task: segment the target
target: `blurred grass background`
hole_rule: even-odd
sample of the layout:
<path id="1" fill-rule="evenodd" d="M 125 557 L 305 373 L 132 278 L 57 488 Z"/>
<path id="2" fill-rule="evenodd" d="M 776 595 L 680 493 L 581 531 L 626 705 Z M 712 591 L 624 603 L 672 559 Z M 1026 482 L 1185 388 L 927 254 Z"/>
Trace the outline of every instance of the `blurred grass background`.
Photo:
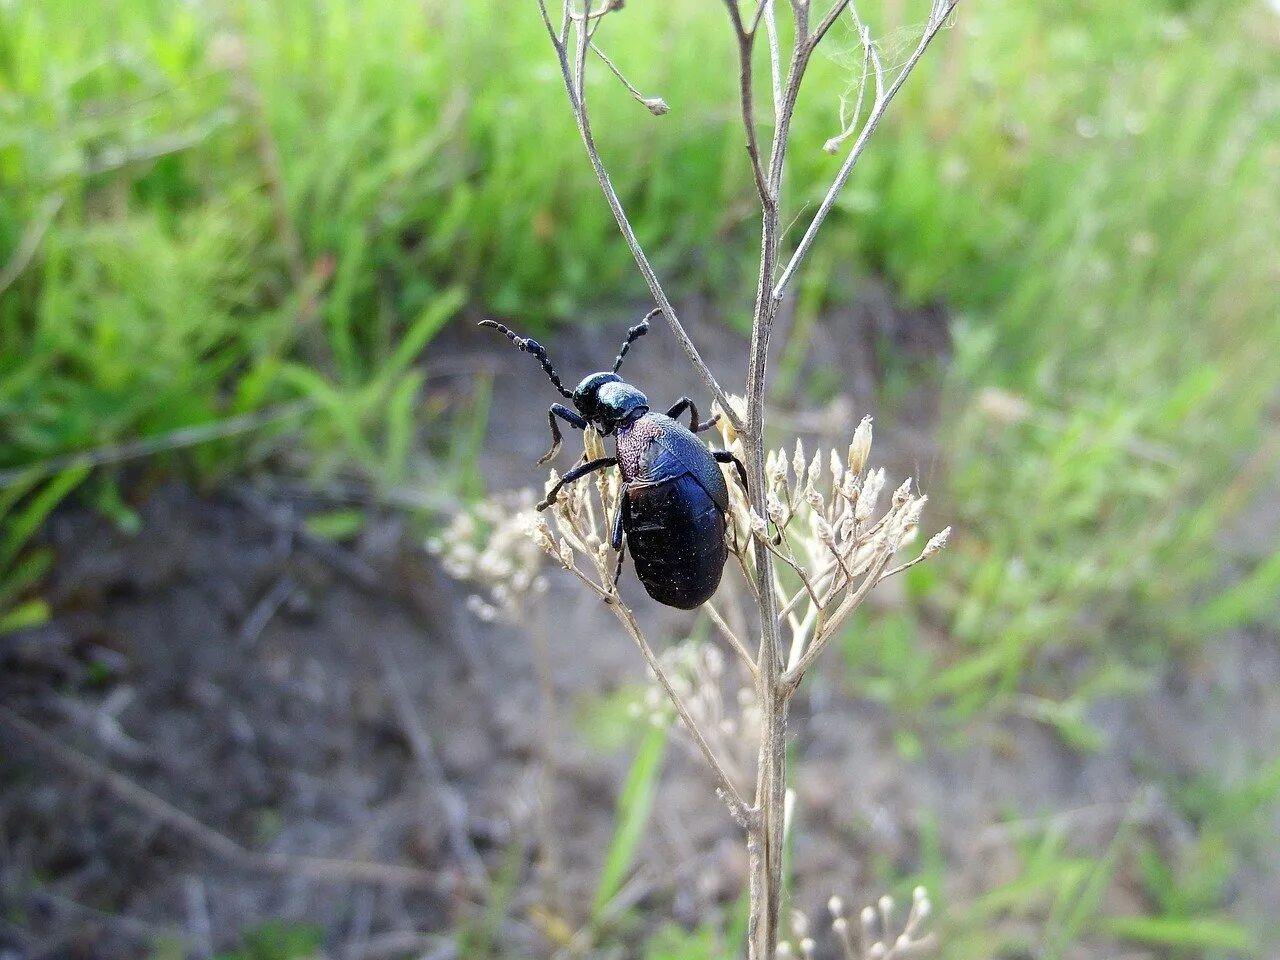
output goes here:
<path id="1" fill-rule="evenodd" d="M 272 460 L 311 480 L 353 475 L 378 486 L 414 482 L 464 497 L 475 485 L 450 443 L 459 421 L 423 402 L 420 361 L 437 333 L 465 306 L 521 317 L 531 330 L 591 321 L 597 308 L 642 298 L 643 288 L 589 172 L 534 5 L 321 0 L 174 4 L 163 0 L 11 0 L 0 14 L 0 630 L 32 625 L 47 614 L 38 589 L 50 559 L 34 542 L 43 518 L 73 492 L 129 528 L 128 491 L 173 474 L 210 487 Z M 925 712 L 955 726 L 1005 710 L 1032 712 L 1082 752 L 1098 746 L 1085 712 L 1094 696 L 1137 691 L 1177 659 L 1206 656 L 1216 636 L 1280 617 L 1280 551 L 1231 532 L 1276 522 L 1276 374 L 1280 361 L 1280 14 L 1264 0 L 1022 0 L 997 6 L 966 2 L 892 109 L 816 248 L 803 282 L 809 311 L 849 302 L 867 276 L 883 277 L 907 304 L 942 304 L 950 314 L 954 355 L 945 375 L 935 491 L 961 532 L 946 563 L 914 571 L 905 606 L 847 654 L 861 690 L 902 711 L 905 735 Z M 599 73 L 594 116 L 603 151 L 640 236 L 677 294 L 708 296 L 726 324 L 747 324 L 757 222 L 736 114 L 728 32 L 718 5 L 633 2 L 602 37 L 609 52 L 644 93 L 664 96 L 673 111 L 655 120 Z M 1255 938 L 1219 912 L 1227 879 L 1280 786 L 1274 763 L 1253 783 L 1196 788 L 1206 836 L 1200 861 L 1168 866 L 1150 851 L 1148 916 L 1114 921 L 1119 935 L 1172 949 L 1246 951 Z M 840 33 L 805 83 L 786 191 L 791 209 L 818 202 L 839 161 L 817 148 L 837 131 L 839 98 L 855 84 L 855 38 Z M 1028 851 L 1027 883 L 988 909 L 1051 903 L 1063 945 L 1093 921 L 1099 868 L 1048 848 Z M 888 52 L 911 40 L 916 14 L 905 0 L 866 4 Z M 976 912 L 955 956 L 993 955 Z M 789 382 L 779 404 L 812 402 L 803 383 Z M 152 455 L 124 469 L 114 462 L 140 442 Z"/>

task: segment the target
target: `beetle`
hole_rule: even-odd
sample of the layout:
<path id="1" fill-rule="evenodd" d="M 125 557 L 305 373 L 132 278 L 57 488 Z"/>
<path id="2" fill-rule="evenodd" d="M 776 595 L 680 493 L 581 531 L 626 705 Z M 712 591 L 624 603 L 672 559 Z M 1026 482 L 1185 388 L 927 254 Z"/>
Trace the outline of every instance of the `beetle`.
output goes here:
<path id="1" fill-rule="evenodd" d="M 553 446 L 537 463 L 546 463 L 556 455 L 563 440 L 558 420 L 580 430 L 593 425 L 604 436 L 614 435 L 616 456 L 589 460 L 566 472 L 538 505 L 540 512 L 552 505 L 565 485 L 598 470 L 618 466 L 622 482 L 618 509 L 612 523 L 611 546 L 619 552 L 615 586 L 621 575 L 624 550 L 629 546 L 638 577 L 653 600 L 680 609 L 695 609 L 711 597 L 718 587 L 728 555 L 726 535 L 729 490 L 719 464 L 733 463 L 744 491 L 748 485 L 744 465 L 729 451 L 713 451 L 694 435 L 713 427 L 719 415 L 701 422 L 694 401 L 683 396 L 665 414 L 652 411 L 647 396 L 617 373 L 631 345 L 649 331 L 649 321 L 662 311 L 656 309 L 629 330 L 611 370 L 590 374 L 571 392 L 564 387 L 545 350 L 536 340 L 519 336 L 495 320 L 482 320 L 479 325 L 497 329 L 522 351 L 534 355 L 562 397 L 572 401 L 576 411 L 556 402 L 547 411 Z M 689 427 L 679 420 L 688 411 Z"/>

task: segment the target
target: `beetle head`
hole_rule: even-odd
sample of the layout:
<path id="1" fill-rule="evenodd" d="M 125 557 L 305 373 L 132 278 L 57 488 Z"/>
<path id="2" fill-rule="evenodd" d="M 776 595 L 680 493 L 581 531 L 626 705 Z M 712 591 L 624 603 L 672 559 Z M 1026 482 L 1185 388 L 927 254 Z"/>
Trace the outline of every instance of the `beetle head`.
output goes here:
<path id="1" fill-rule="evenodd" d="M 649 409 L 648 400 L 640 390 L 624 381 L 618 374 L 610 372 L 599 372 L 586 377 L 574 391 L 572 399 L 580 414 L 597 426 L 603 434 L 608 435 L 618 427 L 625 425 L 644 415 Z"/>

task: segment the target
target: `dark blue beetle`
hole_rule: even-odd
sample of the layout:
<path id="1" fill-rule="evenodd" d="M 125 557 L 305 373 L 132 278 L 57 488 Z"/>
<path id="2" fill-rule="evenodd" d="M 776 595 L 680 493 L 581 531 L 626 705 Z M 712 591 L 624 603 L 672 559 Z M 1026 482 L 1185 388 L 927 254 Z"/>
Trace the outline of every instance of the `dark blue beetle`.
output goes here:
<path id="1" fill-rule="evenodd" d="M 550 450 L 537 462 L 546 463 L 560 450 L 562 438 L 557 418 L 580 430 L 592 424 L 604 435 L 615 435 L 617 456 L 595 459 L 568 470 L 537 508 L 542 511 L 554 503 L 562 486 L 597 470 L 617 465 L 623 478 L 619 509 L 613 523 L 611 545 L 619 551 L 618 570 L 621 574 L 625 532 L 638 576 L 650 596 L 662 604 L 692 610 L 713 596 L 719 584 L 728 553 L 725 539 L 729 492 L 719 463 L 733 463 L 745 490 L 747 474 L 741 462 L 729 452 L 709 450 L 694 434 L 711 428 L 717 417 L 699 423 L 697 408 L 690 398 L 683 397 L 665 414 L 651 412 L 647 397 L 617 374 L 630 345 L 648 331 L 649 319 L 661 311 L 656 310 L 629 331 L 611 371 L 595 373 L 583 379 L 572 393 L 564 388 L 543 347 L 532 339 L 520 337 L 493 319 L 480 324 L 498 329 L 523 351 L 534 354 L 558 391 L 578 408 L 576 412 L 559 403 L 551 405 L 548 417 L 553 442 Z M 690 419 L 688 429 L 677 420 L 687 409 Z"/>

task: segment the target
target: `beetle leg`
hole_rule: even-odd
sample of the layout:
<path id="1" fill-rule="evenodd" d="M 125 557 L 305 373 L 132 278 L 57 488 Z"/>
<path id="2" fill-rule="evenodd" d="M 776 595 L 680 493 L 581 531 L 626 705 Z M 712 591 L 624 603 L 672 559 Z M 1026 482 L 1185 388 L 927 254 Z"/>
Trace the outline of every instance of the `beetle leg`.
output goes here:
<path id="1" fill-rule="evenodd" d="M 706 421 L 700 422 L 697 408 L 693 400 L 687 397 L 682 397 L 666 414 L 673 419 L 678 419 L 687 408 L 690 414 L 690 431 L 696 434 L 711 428 L 719 419 L 719 414 L 714 415 Z"/>
<path id="2" fill-rule="evenodd" d="M 619 495 L 619 501 L 612 528 L 611 545 L 615 550 L 621 550 L 623 541 L 623 521 L 622 500 L 626 495 L 626 486 L 624 483 Z"/>
<path id="3" fill-rule="evenodd" d="M 616 458 L 606 457 L 594 460 L 572 469 L 562 476 L 552 489 L 537 506 L 538 511 L 545 510 L 555 502 L 561 489 L 567 484 L 587 474 L 617 464 Z"/>
<path id="4" fill-rule="evenodd" d="M 559 450 L 562 443 L 562 436 L 555 418 L 559 417 L 571 426 L 577 429 L 584 429 L 589 425 L 587 420 L 563 405 L 558 403 L 552 405 L 548 412 L 548 420 L 552 437 L 552 445 L 549 451 L 536 462 L 540 464 L 544 464 L 553 458 Z"/>
<path id="5" fill-rule="evenodd" d="M 613 584 L 615 594 L 623 571 L 623 563 L 625 555 L 625 542 L 619 546 L 618 557 Z"/>
<path id="6" fill-rule="evenodd" d="M 626 496 L 626 485 L 623 483 L 619 495 L 619 500 L 613 523 L 610 544 L 618 553 L 617 565 L 613 585 L 615 592 L 622 573 L 625 550 L 623 520 L 623 500 Z"/>
<path id="7" fill-rule="evenodd" d="M 746 471 L 744 466 L 740 460 L 732 453 L 728 451 L 712 451 L 713 456 L 716 461 L 722 463 L 733 463 L 735 467 L 744 492 L 749 495 L 749 490 Z"/>

